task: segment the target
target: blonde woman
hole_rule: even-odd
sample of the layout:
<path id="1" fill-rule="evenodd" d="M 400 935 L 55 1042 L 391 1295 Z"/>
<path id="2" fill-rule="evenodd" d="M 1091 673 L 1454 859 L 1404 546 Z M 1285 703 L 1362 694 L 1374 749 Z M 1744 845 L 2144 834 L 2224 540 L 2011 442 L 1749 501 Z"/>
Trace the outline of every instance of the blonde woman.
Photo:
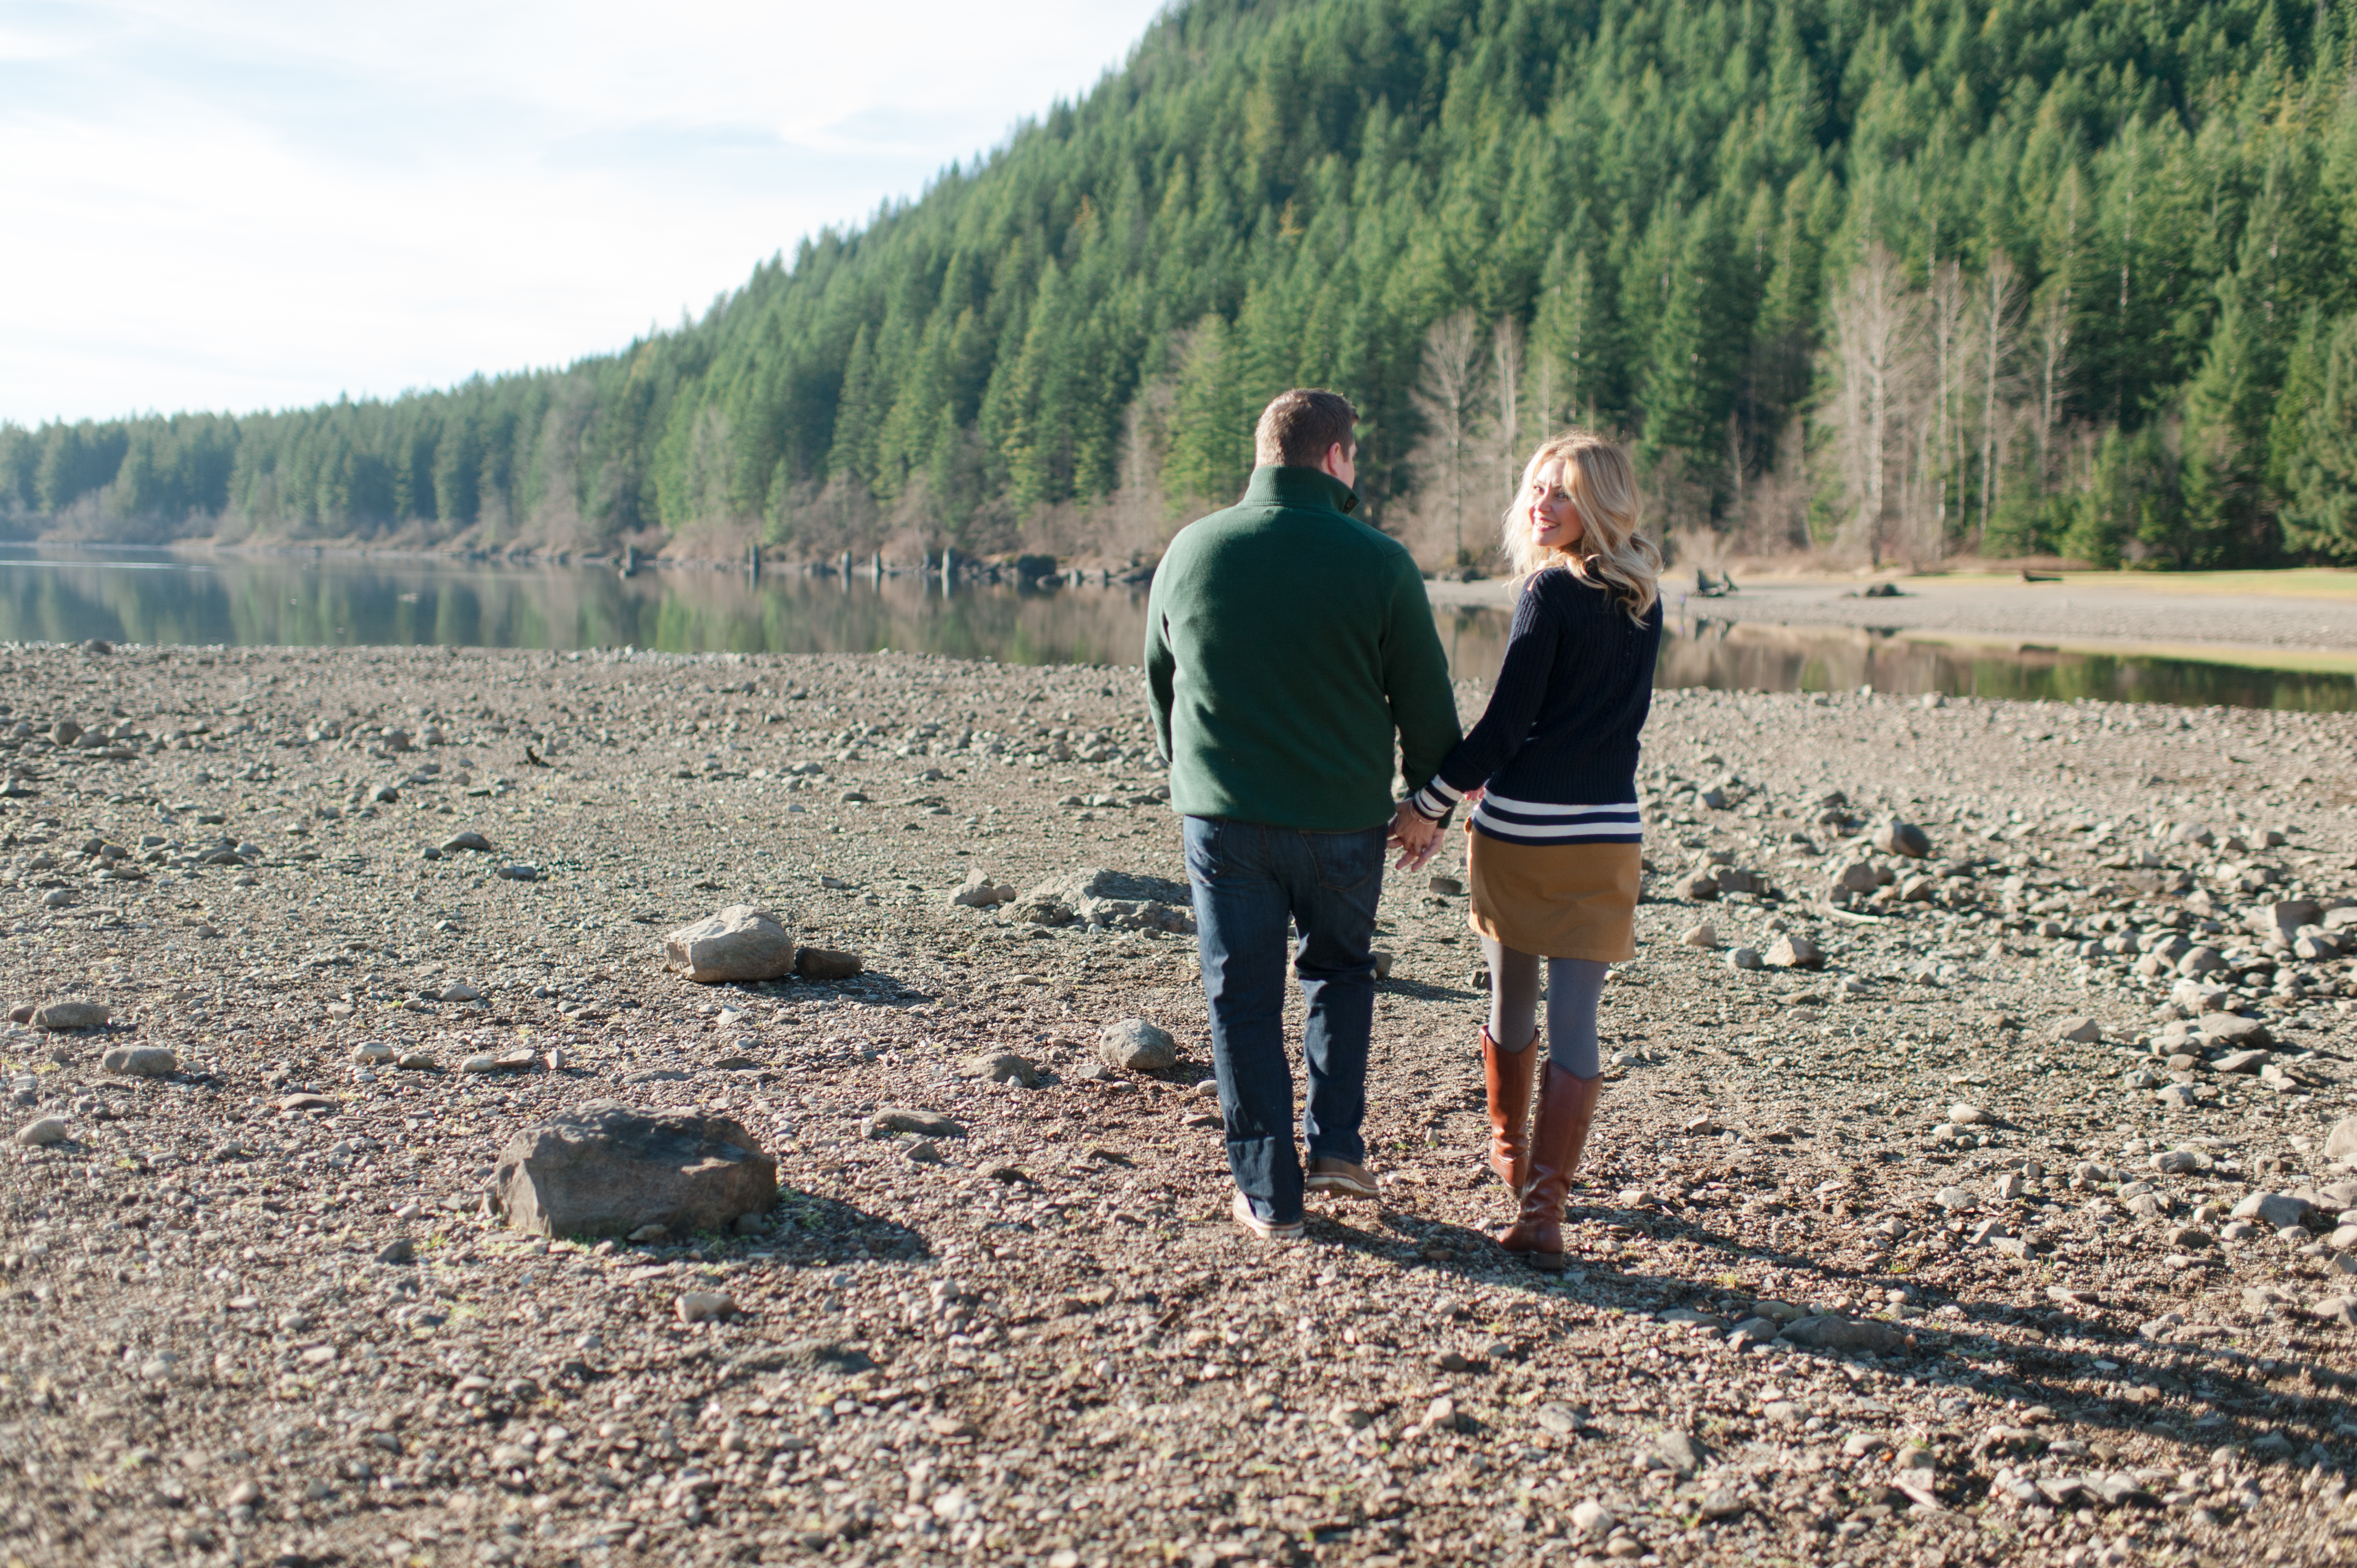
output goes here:
<path id="1" fill-rule="evenodd" d="M 1541 1269 L 1564 1267 L 1563 1208 L 1592 1125 L 1602 1082 L 1596 1015 L 1609 964 L 1632 958 L 1642 839 L 1634 778 L 1662 626 L 1658 550 L 1638 534 L 1634 477 L 1625 450 L 1602 437 L 1577 430 L 1550 439 L 1533 455 L 1504 524 L 1504 546 L 1522 588 L 1509 641 L 1485 715 L 1401 811 L 1402 838 L 1426 859 L 1438 844 L 1438 826 L 1460 800 L 1477 802 L 1468 825 L 1471 928 L 1481 939 L 1491 978 L 1490 1018 L 1480 1036 L 1492 1135 L 1489 1164 L 1519 1201 L 1518 1219 L 1498 1240 Z M 1548 1047 L 1533 1123 L 1538 989 L 1542 960 L 1547 965 Z"/>

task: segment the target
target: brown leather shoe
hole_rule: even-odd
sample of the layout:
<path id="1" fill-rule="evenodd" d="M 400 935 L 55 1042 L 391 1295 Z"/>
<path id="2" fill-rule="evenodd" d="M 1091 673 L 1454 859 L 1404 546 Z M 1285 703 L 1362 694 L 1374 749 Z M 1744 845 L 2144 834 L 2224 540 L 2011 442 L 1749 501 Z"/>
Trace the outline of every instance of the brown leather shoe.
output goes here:
<path id="1" fill-rule="evenodd" d="M 1602 1076 L 1582 1079 L 1551 1061 L 1547 1065 L 1531 1142 L 1529 1183 L 1522 1191 L 1518 1221 L 1498 1238 L 1501 1248 L 1523 1254 L 1534 1267 L 1553 1271 L 1566 1266 L 1561 1225 L 1568 1188 L 1581 1161 L 1602 1088 Z"/>
<path id="2" fill-rule="evenodd" d="M 1479 1036 L 1484 1067 L 1488 1112 L 1493 1135 L 1488 1163 L 1501 1182 L 1518 1197 L 1527 1181 L 1530 1147 L 1529 1120 L 1534 1083 L 1534 1062 L 1537 1036 L 1520 1052 L 1508 1051 L 1500 1046 L 1484 1025 Z"/>
<path id="3" fill-rule="evenodd" d="M 1367 1200 L 1378 1199 L 1380 1195 L 1374 1176 L 1362 1165 L 1331 1156 L 1321 1156 L 1311 1161 L 1305 1182 L 1308 1190 Z"/>

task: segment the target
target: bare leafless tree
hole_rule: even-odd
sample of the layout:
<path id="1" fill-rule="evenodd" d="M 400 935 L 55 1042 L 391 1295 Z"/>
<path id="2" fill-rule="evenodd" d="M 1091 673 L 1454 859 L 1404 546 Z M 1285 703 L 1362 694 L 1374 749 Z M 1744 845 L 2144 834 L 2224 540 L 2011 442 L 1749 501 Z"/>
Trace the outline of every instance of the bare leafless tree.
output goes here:
<path id="1" fill-rule="evenodd" d="M 1986 533 L 1997 496 L 2004 435 L 1999 396 L 2012 383 L 2023 303 L 2019 274 L 2008 252 L 1993 247 L 1982 280 L 1975 291 L 1975 317 L 1972 330 L 1982 392 L 1979 429 L 1981 499 L 1979 526 Z"/>
<path id="2" fill-rule="evenodd" d="M 1430 458 L 1425 466 L 1437 484 L 1452 524 L 1455 564 L 1461 567 L 1471 564 L 1464 541 L 1467 483 L 1479 422 L 1478 403 L 1483 372 L 1481 336 L 1470 311 L 1459 311 L 1435 323 L 1426 336 L 1421 376 L 1413 399 L 1430 427 Z"/>
<path id="3" fill-rule="evenodd" d="M 1512 316 L 1502 318 L 1493 330 L 1491 342 L 1492 381 L 1497 412 L 1492 428 L 1493 443 L 1498 467 L 1503 470 L 1500 500 L 1501 508 L 1512 504 L 1520 478 L 1522 436 L 1519 399 L 1523 367 L 1524 343 L 1521 323 Z"/>
<path id="4" fill-rule="evenodd" d="M 1921 302 L 1907 290 L 1897 259 L 1877 243 L 1850 274 L 1834 305 L 1833 393 L 1826 410 L 1837 440 L 1841 476 L 1853 519 L 1848 529 L 1855 545 L 1863 545 L 1871 563 L 1878 565 L 1890 505 L 1890 468 L 1894 458 L 1906 459 L 1904 443 L 1893 440 L 1902 430 L 1913 390 L 1908 382 L 1921 336 Z"/>

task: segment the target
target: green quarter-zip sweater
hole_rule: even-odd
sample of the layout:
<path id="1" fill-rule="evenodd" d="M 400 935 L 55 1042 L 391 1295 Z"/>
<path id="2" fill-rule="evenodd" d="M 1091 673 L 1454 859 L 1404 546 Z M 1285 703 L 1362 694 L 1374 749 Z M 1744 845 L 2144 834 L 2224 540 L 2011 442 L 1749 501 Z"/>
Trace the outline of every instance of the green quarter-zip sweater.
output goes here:
<path id="1" fill-rule="evenodd" d="M 1198 521 L 1177 534 L 1153 578 L 1144 658 L 1162 758 L 1168 766 L 1175 811 L 1319 832 L 1360 831 L 1387 822 L 1394 809 L 1394 733 L 1399 740 L 1398 769 L 1410 792 L 1426 783 L 1460 734 L 1444 655 L 1420 574 L 1403 545 L 1345 514 L 1358 504 L 1352 490 L 1318 468 L 1258 467 L 1240 504 Z"/>

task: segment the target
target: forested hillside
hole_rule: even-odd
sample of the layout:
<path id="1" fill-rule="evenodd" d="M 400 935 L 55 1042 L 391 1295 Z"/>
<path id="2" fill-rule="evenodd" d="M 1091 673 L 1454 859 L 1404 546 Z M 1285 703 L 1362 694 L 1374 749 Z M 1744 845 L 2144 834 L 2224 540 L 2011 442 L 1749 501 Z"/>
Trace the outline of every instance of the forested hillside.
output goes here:
<path id="1" fill-rule="evenodd" d="M 619 540 L 760 538 L 794 554 L 881 545 L 1146 557 L 1191 509 L 1237 491 L 1258 403 L 1289 383 L 1342 389 L 1370 415 L 1361 473 L 1372 514 L 1439 566 L 1485 551 L 1516 459 L 1544 428 L 1577 418 L 1637 440 L 1659 522 L 1687 554 L 1811 546 L 1846 556 L 1925 561 L 1964 550 L 2184 565 L 2357 559 L 2357 0 L 1192 0 L 1153 27 L 1124 70 L 856 231 L 809 239 L 694 322 L 562 370 L 482 380 L 446 392 L 242 417 L 189 415 L 0 431 L 0 504 L 23 526 L 123 537 L 195 532 L 587 546 Z"/>

